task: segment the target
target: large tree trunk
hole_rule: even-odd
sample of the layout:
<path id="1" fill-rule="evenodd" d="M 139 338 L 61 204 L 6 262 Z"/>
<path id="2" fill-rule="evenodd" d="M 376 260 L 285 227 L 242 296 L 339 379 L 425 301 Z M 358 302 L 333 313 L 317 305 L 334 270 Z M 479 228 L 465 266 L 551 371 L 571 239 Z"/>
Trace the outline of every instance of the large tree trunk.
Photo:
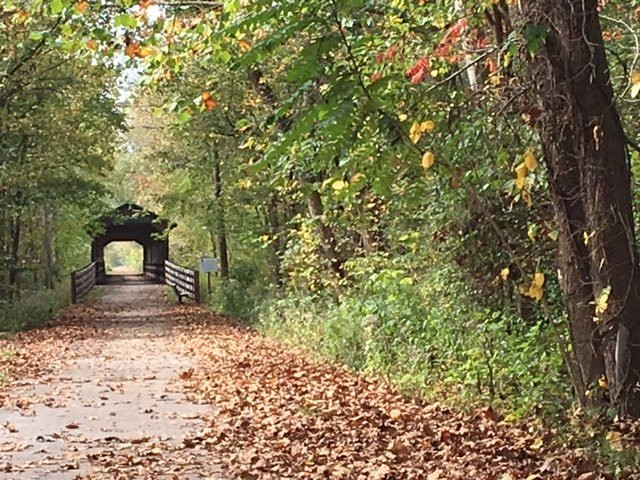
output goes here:
<path id="1" fill-rule="evenodd" d="M 575 387 L 584 402 L 597 401 L 608 396 L 621 412 L 640 416 L 640 278 L 633 223 L 629 167 L 626 148 L 626 139 L 615 104 L 597 9 L 597 0 L 523 0 L 521 13 L 528 24 L 545 26 L 547 33 L 546 43 L 531 61 L 535 90 L 544 111 L 540 127 L 552 201 L 559 233 L 558 260 L 561 276 L 561 285 L 567 306 L 570 333 L 574 354 L 582 375 L 582 384 Z M 605 311 L 596 313 L 594 304 L 607 288 L 611 289 Z M 605 375 L 609 392 L 597 392 L 597 379 Z M 592 395 L 585 395 L 585 390 L 591 390 Z"/>

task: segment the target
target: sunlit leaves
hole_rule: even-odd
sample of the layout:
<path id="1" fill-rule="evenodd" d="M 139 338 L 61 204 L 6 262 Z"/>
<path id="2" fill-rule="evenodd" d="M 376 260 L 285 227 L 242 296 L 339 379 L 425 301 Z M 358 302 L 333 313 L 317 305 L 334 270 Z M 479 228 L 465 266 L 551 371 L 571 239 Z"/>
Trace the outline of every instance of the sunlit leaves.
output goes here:
<path id="1" fill-rule="evenodd" d="M 421 162 L 423 168 L 426 170 L 430 169 L 434 164 L 435 162 L 435 156 L 433 152 L 428 151 L 423 154 Z"/>
<path id="2" fill-rule="evenodd" d="M 420 123 L 418 122 L 414 122 L 411 127 L 409 132 L 409 136 L 412 142 L 415 144 L 419 142 L 424 132 L 425 133 L 432 132 L 435 128 L 435 124 L 432 120 L 428 120 Z"/>
<path id="3" fill-rule="evenodd" d="M 640 71 L 636 71 L 632 73 L 631 78 L 631 89 L 630 93 L 632 98 L 637 98 L 640 93 Z"/>

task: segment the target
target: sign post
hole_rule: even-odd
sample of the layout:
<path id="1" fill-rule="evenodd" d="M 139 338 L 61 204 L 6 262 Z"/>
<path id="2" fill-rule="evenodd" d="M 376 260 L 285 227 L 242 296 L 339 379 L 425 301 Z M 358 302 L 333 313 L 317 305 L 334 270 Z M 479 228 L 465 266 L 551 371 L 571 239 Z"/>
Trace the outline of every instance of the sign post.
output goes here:
<path id="1" fill-rule="evenodd" d="M 218 271 L 219 267 L 217 259 L 212 257 L 201 257 L 199 267 L 199 271 L 207 273 L 207 277 L 208 293 L 211 293 L 212 289 L 211 288 L 211 273 Z"/>

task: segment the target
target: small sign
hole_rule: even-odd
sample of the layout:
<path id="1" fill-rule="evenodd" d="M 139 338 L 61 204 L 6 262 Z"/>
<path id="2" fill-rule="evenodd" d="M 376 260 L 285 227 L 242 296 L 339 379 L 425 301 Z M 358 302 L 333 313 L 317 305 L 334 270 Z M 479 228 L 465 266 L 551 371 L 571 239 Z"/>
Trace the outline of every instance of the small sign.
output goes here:
<path id="1" fill-rule="evenodd" d="M 218 260 L 216 258 L 206 257 L 201 257 L 199 268 L 201 272 L 206 273 L 213 273 L 219 270 Z"/>

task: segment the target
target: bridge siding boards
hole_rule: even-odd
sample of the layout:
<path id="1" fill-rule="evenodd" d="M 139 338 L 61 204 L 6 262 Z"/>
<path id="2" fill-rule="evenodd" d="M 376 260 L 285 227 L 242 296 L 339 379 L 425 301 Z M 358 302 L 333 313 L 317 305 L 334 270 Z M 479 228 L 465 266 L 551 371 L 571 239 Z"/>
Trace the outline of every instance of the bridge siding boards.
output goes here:
<path id="1" fill-rule="evenodd" d="M 75 304 L 90 292 L 92 288 L 96 285 L 97 271 L 96 263 L 92 261 L 92 263 L 81 269 L 71 273 L 71 302 Z"/>
<path id="2" fill-rule="evenodd" d="M 91 251 L 91 260 L 97 264 L 97 283 L 104 284 L 107 280 L 104 258 L 104 248 L 112 242 L 121 241 L 133 241 L 141 245 L 144 251 L 144 271 L 151 279 L 160 283 L 164 283 L 164 261 L 169 258 L 169 246 L 168 233 L 175 225 L 170 223 L 166 220 L 136 204 L 127 203 L 120 206 L 98 220 L 102 227 L 100 232 L 92 234 L 93 239 Z"/>
<path id="3" fill-rule="evenodd" d="M 199 304 L 201 300 L 199 272 L 196 270 L 191 270 L 173 263 L 167 260 L 164 266 L 159 268 L 163 272 L 158 272 L 158 268 L 154 267 L 154 283 L 156 283 L 157 278 L 162 277 L 165 283 L 169 285 L 176 284 L 180 290 L 186 292 L 187 296 Z M 93 262 L 87 266 L 71 274 L 71 302 L 75 304 L 90 292 L 93 287 L 97 284 L 98 274 L 96 263 Z M 149 277 L 152 273 L 145 272 Z"/>

